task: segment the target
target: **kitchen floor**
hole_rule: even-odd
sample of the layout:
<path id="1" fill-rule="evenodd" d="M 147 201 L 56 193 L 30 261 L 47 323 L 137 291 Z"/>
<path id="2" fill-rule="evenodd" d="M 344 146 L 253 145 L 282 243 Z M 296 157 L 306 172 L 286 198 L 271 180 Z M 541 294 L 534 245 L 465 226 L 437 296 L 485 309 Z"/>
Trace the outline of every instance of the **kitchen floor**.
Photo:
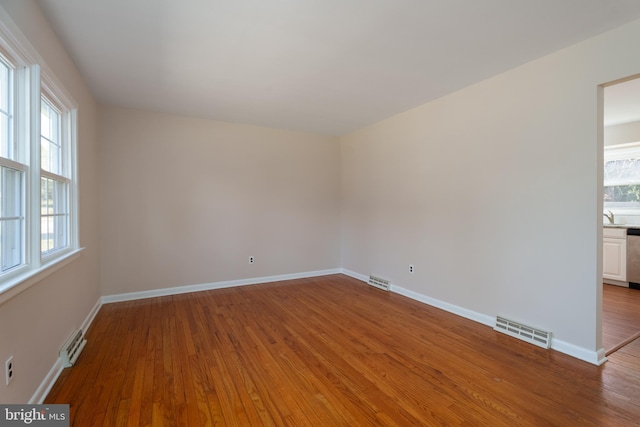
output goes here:
<path id="1" fill-rule="evenodd" d="M 640 290 L 632 289 L 619 286 L 603 284 L 603 346 L 607 356 L 635 339 L 640 337 Z"/>

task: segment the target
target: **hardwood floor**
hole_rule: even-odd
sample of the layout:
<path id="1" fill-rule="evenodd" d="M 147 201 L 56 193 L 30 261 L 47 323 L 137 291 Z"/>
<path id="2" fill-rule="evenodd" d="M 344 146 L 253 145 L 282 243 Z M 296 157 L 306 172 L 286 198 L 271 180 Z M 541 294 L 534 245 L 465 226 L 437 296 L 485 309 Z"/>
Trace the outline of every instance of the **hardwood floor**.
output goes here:
<path id="1" fill-rule="evenodd" d="M 70 403 L 73 426 L 194 426 L 207 425 L 270 426 L 407 426 L 412 425 L 525 426 L 636 426 L 640 417 L 640 340 L 614 353 L 603 366 L 597 367 L 551 350 L 545 350 L 496 332 L 490 328 L 394 294 L 381 291 L 342 275 L 324 277 L 234 288 L 104 305 L 87 334 L 88 344 L 75 366 L 64 371 L 48 396 L 46 403 Z"/>
<path id="2" fill-rule="evenodd" d="M 603 284 L 603 347 L 607 355 L 609 355 L 621 347 L 640 337 L 640 290 L 632 289 L 613 285 Z"/>

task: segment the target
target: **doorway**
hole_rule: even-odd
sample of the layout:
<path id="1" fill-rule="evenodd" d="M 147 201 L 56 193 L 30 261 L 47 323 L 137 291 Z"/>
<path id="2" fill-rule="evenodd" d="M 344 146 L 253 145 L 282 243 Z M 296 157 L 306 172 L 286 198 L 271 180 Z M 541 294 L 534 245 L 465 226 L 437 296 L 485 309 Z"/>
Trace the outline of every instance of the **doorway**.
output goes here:
<path id="1" fill-rule="evenodd" d="M 635 76 L 618 83 L 604 86 L 604 130 L 603 134 L 604 146 L 604 210 L 603 221 L 605 232 L 603 252 L 605 260 L 602 308 L 602 341 L 606 356 L 634 340 L 640 338 L 640 290 L 629 288 L 626 272 L 626 228 L 640 228 L 640 76 Z M 609 234 L 619 234 L 618 238 L 621 243 L 618 250 L 614 239 L 608 237 Z"/>

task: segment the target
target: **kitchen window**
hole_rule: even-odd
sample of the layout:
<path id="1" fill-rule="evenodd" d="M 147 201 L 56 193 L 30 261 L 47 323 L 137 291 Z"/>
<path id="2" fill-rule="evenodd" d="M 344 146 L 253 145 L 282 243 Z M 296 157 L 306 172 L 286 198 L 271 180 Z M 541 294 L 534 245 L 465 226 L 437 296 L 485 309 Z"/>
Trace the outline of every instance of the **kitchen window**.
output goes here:
<path id="1" fill-rule="evenodd" d="M 605 208 L 619 207 L 640 208 L 640 142 L 605 147 L 604 154 L 604 204 Z"/>
<path id="2" fill-rule="evenodd" d="M 64 264 L 62 260 L 70 260 L 78 251 L 76 145 L 76 113 L 75 103 L 47 68 L 38 64 L 41 59 L 37 54 L 5 40 L 16 40 L 6 36 L 6 29 L 0 28 L 0 302 L 19 291 L 7 291 L 22 284 L 26 288 L 54 270 L 48 267 Z"/>

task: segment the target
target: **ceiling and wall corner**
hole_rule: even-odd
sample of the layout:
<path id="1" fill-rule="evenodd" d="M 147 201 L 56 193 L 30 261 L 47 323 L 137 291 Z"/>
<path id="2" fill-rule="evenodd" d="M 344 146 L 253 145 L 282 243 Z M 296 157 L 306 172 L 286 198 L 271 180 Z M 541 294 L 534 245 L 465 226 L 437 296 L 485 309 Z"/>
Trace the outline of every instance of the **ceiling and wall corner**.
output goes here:
<path id="1" fill-rule="evenodd" d="M 119 106 L 339 136 L 402 112 L 640 17 L 640 3 L 634 0 L 540 0 L 533 2 L 502 0 L 396 0 L 332 0 L 320 1 L 278 0 L 205 1 L 145 0 L 38 0 L 40 4 L 100 103 Z"/>

